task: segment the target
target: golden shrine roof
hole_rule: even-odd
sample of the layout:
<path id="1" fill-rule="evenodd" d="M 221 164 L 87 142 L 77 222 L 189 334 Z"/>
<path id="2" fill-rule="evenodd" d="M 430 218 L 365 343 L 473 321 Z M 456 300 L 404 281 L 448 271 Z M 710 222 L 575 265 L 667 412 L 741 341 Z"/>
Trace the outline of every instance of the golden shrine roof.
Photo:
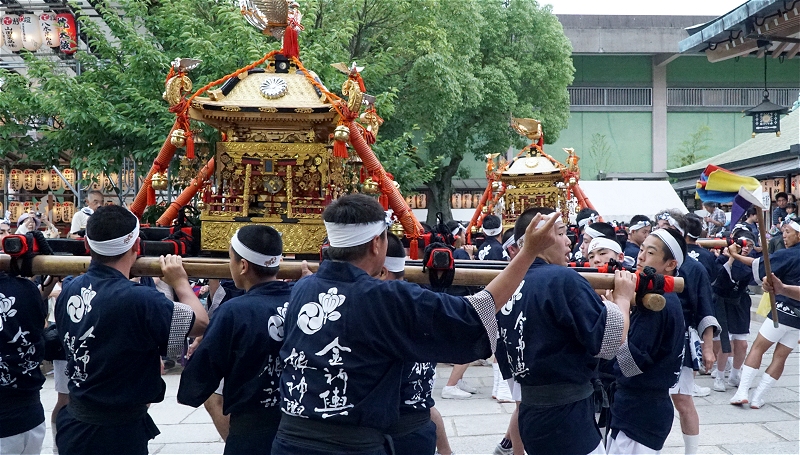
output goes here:
<path id="1" fill-rule="evenodd" d="M 560 171 L 549 159 L 543 156 L 537 154 L 532 156 L 522 156 L 515 158 L 510 166 L 506 170 L 501 173 L 504 176 L 537 175 L 555 173 L 559 173 Z"/>
<path id="2" fill-rule="evenodd" d="M 291 68 L 289 72 L 279 73 L 258 68 L 230 79 L 219 89 L 208 92 L 209 97 L 199 97 L 192 101 L 191 112 L 193 118 L 201 119 L 213 119 L 251 117 L 256 113 L 260 119 L 301 117 L 318 121 L 330 121 L 338 114 L 301 70 Z"/>

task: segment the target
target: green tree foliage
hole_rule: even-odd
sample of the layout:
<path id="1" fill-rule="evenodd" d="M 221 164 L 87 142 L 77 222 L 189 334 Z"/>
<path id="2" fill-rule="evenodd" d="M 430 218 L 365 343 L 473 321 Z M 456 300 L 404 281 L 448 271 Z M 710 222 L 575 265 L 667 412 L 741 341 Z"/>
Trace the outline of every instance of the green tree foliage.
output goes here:
<path id="1" fill-rule="evenodd" d="M 98 23 L 79 13 L 78 18 L 91 52 L 79 51 L 74 55 L 81 69 L 78 75 L 56 64 L 56 60 L 25 53 L 28 66 L 28 80 L 12 72 L 3 74 L 6 81 L 0 94 L 0 137 L 7 139 L 0 143 L 0 155 L 11 151 L 23 154 L 30 160 L 55 165 L 60 151 L 70 152 L 74 168 L 95 170 L 115 170 L 124 157 L 148 166 L 159 150 L 174 120 L 161 96 L 170 62 L 177 57 L 201 58 L 204 63 L 190 74 L 196 85 L 216 79 L 262 56 L 278 44 L 265 38 L 243 20 L 239 11 L 229 3 L 209 0 L 191 0 L 160 3 L 122 0 L 119 9 L 109 7 L 103 2 L 97 2 L 96 7 L 108 28 L 104 30 Z M 32 127 L 39 131 L 36 139 L 23 135 Z M 49 123 L 34 120 L 50 119 Z"/>
<path id="2" fill-rule="evenodd" d="M 306 67 L 317 72 L 330 90 L 338 93 L 345 76 L 329 66 L 332 62 L 359 63 L 369 93 L 377 97 L 378 113 L 386 120 L 373 149 L 406 192 L 425 182 L 432 190 L 428 212 L 442 211 L 448 219 L 451 182 L 465 157 L 505 152 L 511 146 L 521 146 L 521 140 L 509 128 L 509 115 L 541 119 L 548 144 L 554 142 L 568 121 L 569 103 L 566 87 L 572 80 L 571 47 L 549 6 L 540 7 L 535 0 L 309 0 L 301 2 L 304 30 L 300 35 L 301 57 Z M 204 63 L 190 74 L 197 88 L 245 65 L 280 45 L 273 39 L 263 36 L 243 20 L 234 1 L 192 0 L 162 2 L 122 0 L 118 11 L 102 5 L 96 7 L 112 32 L 106 35 L 92 21 L 80 19 L 93 53 L 77 52 L 82 69 L 80 76 L 69 75 L 48 61 L 28 54 L 29 80 L 8 74 L 0 99 L 0 138 L 9 139 L 0 145 L 0 154 L 13 150 L 45 163 L 53 163 L 59 151 L 71 151 L 75 167 L 103 169 L 127 156 L 146 166 L 154 158 L 174 118 L 160 98 L 169 62 L 178 57 L 199 58 Z M 56 126 L 39 126 L 40 140 L 20 137 L 30 128 L 21 125 L 42 117 L 56 119 Z M 206 132 L 210 141 L 218 140 L 213 132 Z M 27 89 L 34 80 L 36 91 Z"/>
<path id="3" fill-rule="evenodd" d="M 688 139 L 684 140 L 679 146 L 676 167 L 688 166 L 708 157 L 703 153 L 710 148 L 709 143 L 712 137 L 711 130 L 707 124 L 701 124 L 695 132 L 691 133 Z"/>
<path id="4" fill-rule="evenodd" d="M 378 105 L 386 121 L 381 133 L 385 139 L 393 140 L 418 127 L 411 147 L 403 150 L 409 153 L 418 148 L 412 160 L 422 172 L 416 174 L 433 191 L 429 202 L 429 223 L 439 210 L 450 219 L 451 179 L 456 175 L 464 158 L 470 154 L 481 159 L 485 154 L 503 152 L 513 145 L 520 146 L 520 139 L 509 129 L 509 115 L 534 117 L 542 121 L 547 143 L 553 143 L 567 123 L 570 109 L 566 88 L 572 81 L 571 47 L 550 7 L 540 7 L 535 0 L 438 0 L 317 0 L 309 3 L 307 29 L 301 45 L 305 52 L 326 56 L 315 69 L 324 66 L 332 55 L 366 65 L 363 73 L 368 90 L 378 93 L 396 90 L 396 105 Z M 394 171 L 390 154 L 378 153 L 388 168 Z M 328 48 L 328 53 L 316 53 L 320 47 Z M 306 53 L 304 61 L 313 61 Z"/>

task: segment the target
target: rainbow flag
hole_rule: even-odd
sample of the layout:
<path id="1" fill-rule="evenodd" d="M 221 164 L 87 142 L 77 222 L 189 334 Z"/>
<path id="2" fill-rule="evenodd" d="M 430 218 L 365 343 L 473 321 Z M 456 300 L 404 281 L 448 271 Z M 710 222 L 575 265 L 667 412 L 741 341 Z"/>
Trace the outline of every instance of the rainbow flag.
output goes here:
<path id="1" fill-rule="evenodd" d="M 737 224 L 748 208 L 755 206 L 764 209 L 761 199 L 762 190 L 759 181 L 752 177 L 742 176 L 715 165 L 708 165 L 701 174 L 696 186 L 696 198 L 706 202 L 714 202 L 722 204 L 732 203 L 731 216 L 731 225 Z"/>

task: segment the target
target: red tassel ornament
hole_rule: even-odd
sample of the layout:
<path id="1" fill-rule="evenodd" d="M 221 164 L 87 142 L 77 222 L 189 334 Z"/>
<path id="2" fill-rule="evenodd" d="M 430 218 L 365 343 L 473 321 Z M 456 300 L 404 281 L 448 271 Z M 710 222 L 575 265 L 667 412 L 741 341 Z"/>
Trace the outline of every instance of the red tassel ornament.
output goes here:
<path id="1" fill-rule="evenodd" d="M 153 186 L 149 186 L 147 189 L 147 206 L 151 206 L 156 204 L 156 199 L 155 190 L 151 187 Z"/>
<path id="2" fill-rule="evenodd" d="M 418 260 L 419 258 L 419 245 L 418 247 L 419 239 L 417 238 L 411 238 L 410 240 L 409 255 L 412 260 Z"/>
<path id="3" fill-rule="evenodd" d="M 298 33 L 294 26 L 291 24 L 286 27 L 283 39 L 283 47 L 282 52 L 284 56 L 290 59 L 294 57 L 295 58 L 299 58 L 299 52 Z"/>
<path id="4" fill-rule="evenodd" d="M 345 142 L 336 140 L 334 142 L 333 156 L 339 158 L 348 158 L 347 146 Z"/>
<path id="5" fill-rule="evenodd" d="M 193 137 L 191 133 L 187 132 L 186 139 L 186 158 L 189 159 L 195 159 L 194 144 Z"/>

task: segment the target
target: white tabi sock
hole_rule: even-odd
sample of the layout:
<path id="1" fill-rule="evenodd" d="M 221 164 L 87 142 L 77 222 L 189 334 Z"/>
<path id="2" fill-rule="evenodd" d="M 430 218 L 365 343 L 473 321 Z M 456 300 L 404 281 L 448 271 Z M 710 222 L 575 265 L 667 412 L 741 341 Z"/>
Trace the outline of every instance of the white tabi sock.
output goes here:
<path id="1" fill-rule="evenodd" d="M 758 370 L 743 364 L 739 385 L 736 392 L 729 402 L 732 404 L 739 404 L 748 403 L 749 389 L 754 378 Z"/>
<path id="2" fill-rule="evenodd" d="M 757 409 L 763 406 L 765 402 L 764 400 L 764 396 L 766 393 L 772 386 L 775 383 L 776 379 L 765 373 L 762 377 L 759 385 L 756 390 L 753 394 L 751 401 L 751 407 Z"/>
<path id="3" fill-rule="evenodd" d="M 685 455 L 694 455 L 698 453 L 699 449 L 699 435 L 689 435 L 683 434 L 683 436 L 685 447 Z"/>

